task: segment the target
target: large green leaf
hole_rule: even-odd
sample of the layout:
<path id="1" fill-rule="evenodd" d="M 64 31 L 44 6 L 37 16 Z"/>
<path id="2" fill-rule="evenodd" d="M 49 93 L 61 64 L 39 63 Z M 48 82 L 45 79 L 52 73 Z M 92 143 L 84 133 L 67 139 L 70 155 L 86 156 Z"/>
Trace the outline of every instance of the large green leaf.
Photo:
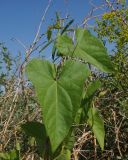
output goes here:
<path id="1" fill-rule="evenodd" d="M 68 133 L 73 121 L 75 115 L 80 105 L 80 101 L 81 99 L 83 86 L 85 78 L 89 76 L 89 71 L 87 67 L 83 64 L 70 60 L 65 63 L 60 74 L 58 76 L 58 71 L 56 71 L 56 66 L 53 64 L 49 62 L 44 60 L 35 59 L 31 61 L 30 61 L 26 69 L 28 77 L 32 82 L 34 85 L 36 90 L 37 96 L 42 107 L 43 115 L 44 122 L 48 136 L 49 136 L 52 147 L 52 151 L 54 152 L 61 143 Z"/>
<path id="2" fill-rule="evenodd" d="M 98 110 L 95 108 L 90 108 L 88 112 L 88 123 L 92 129 L 94 133 L 94 134 L 96 137 L 99 143 L 102 150 L 104 149 L 104 138 L 105 136 L 104 123 L 102 119 L 99 114 Z"/>
<path id="3" fill-rule="evenodd" d="M 109 72 L 113 71 L 113 69 L 109 56 L 107 55 L 107 51 L 103 44 L 102 43 L 99 39 L 92 35 L 91 34 L 91 33 L 86 30 L 80 29 L 80 28 L 76 30 L 77 46 L 78 46 L 75 53 L 76 53 L 76 57 L 77 55 L 81 58 L 90 63 L 94 65 L 98 68 L 102 70 L 102 71 Z"/>
<path id="4" fill-rule="evenodd" d="M 76 45 L 73 45 L 72 39 L 65 35 L 58 36 L 56 46 L 61 54 L 68 56 L 71 56 L 79 58 L 84 60 L 85 61 L 90 63 L 91 64 L 92 64 L 101 70 L 105 72 L 112 72 L 113 70 L 113 68 L 109 57 L 107 54 L 106 48 L 104 46 L 100 40 L 94 36 L 88 31 L 80 28 L 76 30 Z"/>

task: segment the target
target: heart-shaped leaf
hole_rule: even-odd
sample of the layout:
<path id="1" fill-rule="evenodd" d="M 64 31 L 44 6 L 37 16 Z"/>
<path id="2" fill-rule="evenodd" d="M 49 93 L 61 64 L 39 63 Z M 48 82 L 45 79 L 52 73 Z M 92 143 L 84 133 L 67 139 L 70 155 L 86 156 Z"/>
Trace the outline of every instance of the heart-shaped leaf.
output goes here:
<path id="1" fill-rule="evenodd" d="M 60 72 L 58 76 L 58 72 L 56 70 L 56 66 L 53 64 L 45 60 L 33 59 L 35 60 L 30 61 L 26 69 L 29 80 L 31 80 L 34 85 L 36 90 L 37 96 L 42 107 L 43 116 L 44 122 L 48 136 L 49 136 L 52 147 L 52 151 L 54 152 L 61 143 L 68 133 L 74 119 L 76 112 L 79 108 L 82 94 L 83 86 L 85 80 L 89 75 L 90 73 L 88 69 L 85 64 L 81 64 L 81 63 L 70 60 L 66 61 L 62 69 L 61 74 Z"/>

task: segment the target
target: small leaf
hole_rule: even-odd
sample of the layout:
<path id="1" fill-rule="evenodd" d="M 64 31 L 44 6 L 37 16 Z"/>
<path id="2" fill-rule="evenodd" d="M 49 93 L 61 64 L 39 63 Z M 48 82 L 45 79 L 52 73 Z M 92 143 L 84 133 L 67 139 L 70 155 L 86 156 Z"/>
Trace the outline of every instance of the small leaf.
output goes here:
<path id="1" fill-rule="evenodd" d="M 51 39 L 52 33 L 51 29 L 48 29 L 47 32 L 47 38 L 49 42 Z"/>
<path id="2" fill-rule="evenodd" d="M 82 111 L 82 113 L 81 113 L 83 116 L 83 118 L 81 117 L 84 121 L 86 116 L 87 117 L 88 110 L 89 110 L 92 105 L 91 106 L 92 102 L 92 101 L 97 90 L 98 89 L 101 87 L 101 82 L 98 80 L 96 80 L 92 82 L 88 85 L 87 89 L 83 92 L 83 99 L 81 103 L 81 105 L 84 110 L 84 116 Z"/>
<path id="3" fill-rule="evenodd" d="M 60 19 L 60 17 L 59 12 L 56 12 L 56 20 L 59 21 Z"/>
<path id="4" fill-rule="evenodd" d="M 18 153 L 16 150 L 12 150 L 9 152 L 10 156 L 10 160 L 19 160 Z"/>
<path id="5" fill-rule="evenodd" d="M 56 51 L 56 47 L 54 42 L 52 50 L 52 59 L 54 60 L 55 59 Z"/>
<path id="6" fill-rule="evenodd" d="M 95 108 L 90 108 L 88 112 L 88 123 L 92 129 L 96 138 L 97 138 L 97 140 L 102 150 L 104 150 L 104 138 L 105 136 L 104 123 L 102 119 L 99 114 L 98 110 Z"/>
<path id="7" fill-rule="evenodd" d="M 69 21 L 64 28 L 61 33 L 61 35 L 67 31 L 67 30 L 71 25 L 74 21 L 73 19 Z"/>
<path id="8" fill-rule="evenodd" d="M 16 150 L 19 151 L 20 151 L 21 147 L 20 148 L 20 144 L 17 140 L 16 145 Z"/>
<path id="9" fill-rule="evenodd" d="M 88 86 L 85 92 L 85 96 L 84 94 L 85 99 L 92 99 L 94 97 L 95 93 L 97 90 L 98 89 L 101 87 L 101 82 L 98 80 L 94 80 L 96 81 L 91 82 Z"/>
<path id="10" fill-rule="evenodd" d="M 5 160 L 10 160 L 10 155 L 7 153 L 2 152 L 1 154 L 0 152 L 0 158 L 3 158 Z"/>

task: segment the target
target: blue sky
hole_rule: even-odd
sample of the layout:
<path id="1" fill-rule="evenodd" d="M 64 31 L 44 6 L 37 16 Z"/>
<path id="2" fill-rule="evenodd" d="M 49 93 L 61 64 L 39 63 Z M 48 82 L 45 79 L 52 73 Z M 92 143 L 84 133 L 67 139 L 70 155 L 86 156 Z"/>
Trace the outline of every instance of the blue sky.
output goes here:
<path id="1" fill-rule="evenodd" d="M 29 46 L 33 40 L 35 34 L 39 24 L 42 15 L 48 3 L 48 0 L 1 0 L 0 7 L 0 42 L 5 42 L 6 45 L 13 54 L 13 55 L 17 55 L 19 51 L 24 55 L 24 51 L 22 47 L 16 42 L 11 40 L 12 38 L 16 38 L 23 42 L 25 44 Z M 43 24 L 42 28 L 42 32 L 46 31 L 48 25 L 52 24 L 52 19 L 56 18 L 55 17 L 55 12 L 58 11 L 61 13 L 62 17 L 65 17 L 68 13 L 72 18 L 76 19 L 74 24 L 80 24 L 84 18 L 89 12 L 91 9 L 91 5 L 89 4 L 89 0 L 52 0 L 52 2 L 48 12 L 46 16 L 45 22 Z M 103 3 L 103 0 L 94 0 L 95 4 L 99 6 L 99 5 Z"/>

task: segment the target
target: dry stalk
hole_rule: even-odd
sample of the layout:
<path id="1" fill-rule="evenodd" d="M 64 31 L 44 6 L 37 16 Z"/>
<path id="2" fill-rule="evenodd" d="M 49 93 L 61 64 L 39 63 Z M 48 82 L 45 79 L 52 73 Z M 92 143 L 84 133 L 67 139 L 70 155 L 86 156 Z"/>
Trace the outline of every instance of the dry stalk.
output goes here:
<path id="1" fill-rule="evenodd" d="M 83 145 L 84 143 L 85 145 L 85 143 L 89 138 L 90 140 L 90 137 L 91 131 L 87 131 L 89 132 L 83 132 L 82 136 L 80 136 L 74 145 L 72 156 L 74 157 L 74 160 L 78 160 L 79 153 L 80 155 L 81 153 L 81 149 Z"/>
<path id="2" fill-rule="evenodd" d="M 113 110 L 112 109 L 113 116 L 115 127 L 115 135 L 116 133 L 115 143 L 117 143 L 117 147 L 120 155 L 122 157 L 123 156 L 121 151 L 120 146 L 119 134 L 122 123 L 124 119 L 123 117 L 119 124 L 119 127 L 117 124 L 116 116 L 116 112 Z"/>

